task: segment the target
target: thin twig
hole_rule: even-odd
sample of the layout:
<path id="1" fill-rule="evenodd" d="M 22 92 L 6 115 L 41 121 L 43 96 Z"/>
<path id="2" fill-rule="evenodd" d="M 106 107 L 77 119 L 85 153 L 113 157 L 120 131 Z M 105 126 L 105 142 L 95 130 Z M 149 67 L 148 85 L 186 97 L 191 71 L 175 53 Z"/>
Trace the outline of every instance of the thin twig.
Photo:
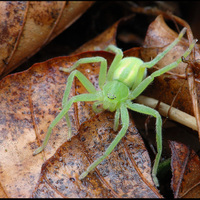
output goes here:
<path id="1" fill-rule="evenodd" d="M 165 117 L 169 116 L 168 117 L 169 119 L 175 121 L 188 127 L 194 130 L 198 131 L 197 125 L 195 117 L 188 114 L 184 112 L 173 107 L 171 107 L 170 114 L 171 115 L 168 115 L 168 111 L 170 108 L 170 106 L 162 102 L 161 102 L 158 110 L 161 115 Z M 140 103 L 153 108 L 157 105 L 158 101 L 158 100 L 148 97 L 141 95 L 135 99 L 135 102 Z"/>

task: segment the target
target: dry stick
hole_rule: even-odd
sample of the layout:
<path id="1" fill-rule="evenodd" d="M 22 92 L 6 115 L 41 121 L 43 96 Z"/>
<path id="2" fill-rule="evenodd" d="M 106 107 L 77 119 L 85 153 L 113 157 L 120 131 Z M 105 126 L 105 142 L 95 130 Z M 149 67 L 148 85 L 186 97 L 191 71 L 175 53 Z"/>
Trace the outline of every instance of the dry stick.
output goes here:
<path id="1" fill-rule="evenodd" d="M 158 110 L 161 115 L 165 117 L 167 117 L 167 115 L 169 119 L 177 122 L 184 125 L 197 131 L 198 130 L 196 121 L 195 117 L 188 114 L 173 107 L 169 108 L 171 107 L 170 106 L 162 102 L 160 102 L 159 108 Z M 135 99 L 135 102 L 142 104 L 143 104 L 150 107 L 155 108 L 158 102 L 158 100 L 148 97 L 141 95 Z M 170 115 L 168 116 L 168 111 L 170 108 Z"/>
<path id="2" fill-rule="evenodd" d="M 193 40 L 193 36 L 192 31 L 188 23 L 182 19 L 170 13 L 165 12 L 160 10 L 156 8 L 148 8 L 129 6 L 129 7 L 133 12 L 146 14 L 153 15 L 157 15 L 161 14 L 166 18 L 175 20 L 177 22 L 183 26 L 187 28 L 187 36 L 190 44 Z M 199 141 L 200 139 L 200 114 L 198 106 L 197 94 L 195 80 L 193 71 L 191 66 L 188 65 L 187 70 L 186 68 L 187 77 L 189 88 L 190 95 L 192 99 L 193 108 L 194 112 L 194 115 L 196 119 L 197 129 L 199 137 Z M 194 60 L 195 54 L 195 47 L 194 47 L 190 55 L 191 60 Z"/>

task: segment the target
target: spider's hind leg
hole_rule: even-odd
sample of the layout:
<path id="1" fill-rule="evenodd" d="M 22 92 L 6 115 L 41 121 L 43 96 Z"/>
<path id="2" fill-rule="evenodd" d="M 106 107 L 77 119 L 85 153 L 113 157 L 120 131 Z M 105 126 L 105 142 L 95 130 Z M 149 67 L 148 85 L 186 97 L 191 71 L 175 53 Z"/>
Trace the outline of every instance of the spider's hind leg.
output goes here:
<path id="1" fill-rule="evenodd" d="M 117 65 L 123 57 L 123 53 L 121 49 L 113 45 L 109 45 L 105 50 L 108 51 L 112 51 L 116 54 L 113 61 L 110 66 L 110 67 L 108 71 L 108 81 L 111 81 L 113 77 L 114 72 L 116 69 L 118 65 Z"/>
<path id="2" fill-rule="evenodd" d="M 142 67 L 149 68 L 153 67 L 156 63 L 162 59 L 174 46 L 179 42 L 185 33 L 186 32 L 186 28 L 183 28 L 176 39 L 168 46 L 167 46 L 165 50 L 157 55 L 154 59 L 148 62 L 145 62 L 142 66 Z"/>
<path id="3" fill-rule="evenodd" d="M 129 99 L 133 100 L 134 99 L 138 97 L 148 86 L 154 79 L 154 78 L 159 76 L 169 71 L 178 66 L 178 64 L 182 62 L 182 57 L 186 58 L 191 52 L 194 47 L 194 46 L 197 41 L 198 40 L 193 40 L 189 47 L 181 57 L 176 61 L 158 70 L 154 72 L 142 81 L 131 93 L 129 97 Z"/>

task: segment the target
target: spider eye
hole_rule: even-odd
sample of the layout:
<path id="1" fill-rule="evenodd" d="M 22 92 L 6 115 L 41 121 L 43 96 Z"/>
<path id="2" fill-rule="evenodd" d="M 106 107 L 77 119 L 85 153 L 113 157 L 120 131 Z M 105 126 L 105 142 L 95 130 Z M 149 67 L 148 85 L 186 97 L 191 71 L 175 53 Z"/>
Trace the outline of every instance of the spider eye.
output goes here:
<path id="1" fill-rule="evenodd" d="M 108 92 L 107 97 L 112 100 L 116 99 L 116 96 L 112 94 L 109 94 Z"/>

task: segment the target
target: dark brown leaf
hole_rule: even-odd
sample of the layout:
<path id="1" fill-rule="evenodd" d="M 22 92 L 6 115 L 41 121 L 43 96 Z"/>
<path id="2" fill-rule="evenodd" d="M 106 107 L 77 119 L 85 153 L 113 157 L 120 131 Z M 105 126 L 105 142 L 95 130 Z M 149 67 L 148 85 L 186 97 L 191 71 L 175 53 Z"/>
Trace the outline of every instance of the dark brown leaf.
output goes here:
<path id="1" fill-rule="evenodd" d="M 80 1 L 32 1 L 0 1 L 0 15 L 1 19 L 0 32 L 1 32 L 0 39 L 0 77 L 3 77 L 41 49 L 45 45 L 59 34 L 68 27 L 86 11 L 94 2 L 92 1 L 88 1 L 84 2 Z"/>
<path id="2" fill-rule="evenodd" d="M 175 198 L 199 198 L 200 196 L 200 159 L 199 157 L 192 149 L 181 143 L 173 142 L 175 141 L 170 141 L 170 146 L 172 153 L 171 166 L 173 175 L 171 185 L 174 195 Z"/>

